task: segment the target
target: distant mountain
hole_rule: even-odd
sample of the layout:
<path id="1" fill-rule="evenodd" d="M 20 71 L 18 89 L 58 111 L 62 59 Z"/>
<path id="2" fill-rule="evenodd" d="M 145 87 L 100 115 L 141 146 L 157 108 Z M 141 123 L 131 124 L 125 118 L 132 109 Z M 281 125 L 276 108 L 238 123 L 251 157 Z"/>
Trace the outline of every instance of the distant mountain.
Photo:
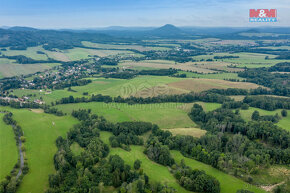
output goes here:
<path id="1" fill-rule="evenodd" d="M 7 28 L 12 31 L 21 31 L 24 32 L 22 31 L 28 32 L 37 31 L 39 30 L 34 28 L 28 27 L 17 26 L 13 27 Z"/>
<path id="2" fill-rule="evenodd" d="M 170 24 L 167 24 L 163 26 L 153 30 L 150 32 L 151 34 L 161 36 L 174 36 L 187 35 L 187 33 L 179 28 L 175 26 Z"/>

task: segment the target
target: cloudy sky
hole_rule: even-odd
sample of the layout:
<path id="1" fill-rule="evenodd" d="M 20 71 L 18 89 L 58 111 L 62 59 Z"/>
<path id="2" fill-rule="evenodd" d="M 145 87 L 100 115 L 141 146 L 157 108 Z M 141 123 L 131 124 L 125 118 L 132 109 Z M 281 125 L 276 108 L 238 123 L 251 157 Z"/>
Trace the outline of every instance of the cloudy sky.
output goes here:
<path id="1" fill-rule="evenodd" d="M 290 0 L 0 0 L 0 26 L 28 26 L 42 28 L 88 28 L 112 26 L 160 26 L 168 23 L 180 26 L 257 26 L 290 26 Z M 278 15 L 278 23 L 249 23 L 249 9 L 277 9 Z"/>

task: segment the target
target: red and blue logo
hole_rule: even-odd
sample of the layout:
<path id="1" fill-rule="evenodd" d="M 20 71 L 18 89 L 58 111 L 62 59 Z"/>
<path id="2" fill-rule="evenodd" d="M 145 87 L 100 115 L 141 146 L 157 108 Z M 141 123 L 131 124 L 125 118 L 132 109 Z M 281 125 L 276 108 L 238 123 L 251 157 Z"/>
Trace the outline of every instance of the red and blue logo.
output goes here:
<path id="1" fill-rule="evenodd" d="M 249 16 L 250 17 L 249 20 L 251 22 L 277 22 L 277 10 L 275 9 L 250 9 Z"/>

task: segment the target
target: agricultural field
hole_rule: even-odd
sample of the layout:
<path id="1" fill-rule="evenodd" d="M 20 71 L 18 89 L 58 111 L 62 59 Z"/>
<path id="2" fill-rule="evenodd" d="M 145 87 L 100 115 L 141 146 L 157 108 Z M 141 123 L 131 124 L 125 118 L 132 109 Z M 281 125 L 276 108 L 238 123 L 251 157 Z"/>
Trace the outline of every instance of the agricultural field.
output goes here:
<path id="1" fill-rule="evenodd" d="M 132 105 L 116 103 L 110 103 L 92 102 L 90 103 L 81 103 L 73 104 L 57 105 L 56 108 L 66 113 L 70 113 L 74 110 L 83 109 L 91 109 L 93 113 L 95 113 L 98 115 L 103 116 L 109 121 L 113 122 L 136 121 L 140 121 L 151 122 L 158 125 L 161 128 L 175 128 L 196 127 L 195 123 L 188 117 L 187 112 L 188 106 L 193 104 L 171 103 L 149 104 L 142 104 Z"/>
<path id="2" fill-rule="evenodd" d="M 33 73 L 41 71 L 46 71 L 44 70 L 50 69 L 55 66 L 59 65 L 61 64 L 55 63 L 50 63 L 32 64 L 16 64 L 14 60 L 10 60 L 5 58 L 0 58 L 0 76 L 4 77 L 8 77 L 20 75 L 24 75 Z"/>
<path id="3" fill-rule="evenodd" d="M 252 53 L 248 53 L 244 52 L 246 53 L 232 53 L 234 54 L 228 53 L 217 53 L 210 55 L 203 55 L 192 57 L 197 60 L 202 60 L 202 59 L 206 60 L 209 59 L 217 60 L 215 59 L 214 58 L 214 56 L 239 56 L 239 58 L 221 59 L 216 59 L 218 60 L 216 61 L 221 61 L 227 63 L 228 65 L 232 65 L 241 68 L 245 67 L 250 68 L 269 67 L 274 65 L 277 63 L 284 62 L 288 60 L 281 60 L 273 59 L 277 56 L 275 55 L 266 54 Z M 268 55 L 269 59 L 265 59 Z"/>
<path id="4" fill-rule="evenodd" d="M 71 117 L 66 116 L 62 117 L 58 117 L 53 115 L 42 113 L 38 111 L 30 111 L 26 109 L 20 110 L 11 109 L 11 108 L 0 107 L 0 110 L 8 110 L 14 114 L 15 119 L 23 129 L 26 140 L 25 147 L 26 145 L 26 156 L 28 160 L 29 172 L 30 173 L 26 174 L 19 188 L 18 193 L 28 193 L 26 192 L 37 193 L 44 192 L 48 185 L 48 175 L 54 173 L 53 157 L 57 149 L 55 145 L 55 140 L 60 136 L 65 136 L 66 133 L 77 121 Z M 14 144 L 15 144 L 15 140 L 12 140 Z M 14 160 L 13 164 L 16 162 Z"/>
<path id="5" fill-rule="evenodd" d="M 102 49 L 106 49 L 111 50 L 109 49 L 115 50 L 113 49 L 118 49 L 122 50 L 131 49 L 139 51 L 145 51 L 158 50 L 165 51 L 163 50 L 168 50 L 171 48 L 163 47 L 155 47 L 145 46 L 134 44 L 108 44 L 94 43 L 85 41 L 81 43 L 87 47 L 97 48 Z M 169 46 L 167 45 L 161 45 L 164 46 Z"/>
<path id="6" fill-rule="evenodd" d="M 49 104 L 64 97 L 72 96 L 77 97 L 84 97 L 83 93 L 86 92 L 90 95 L 94 94 L 95 95 L 99 94 L 106 95 L 114 97 L 118 96 L 125 97 L 135 96 L 136 97 L 151 97 L 161 95 L 167 95 L 187 93 L 191 91 L 197 92 L 201 92 L 207 90 L 215 88 L 219 89 L 234 88 L 244 88 L 249 89 L 258 88 L 259 86 L 253 83 L 241 82 L 234 82 L 222 80 L 214 79 L 185 78 L 179 78 L 163 76 L 139 76 L 132 79 L 92 78 L 91 77 L 92 83 L 82 86 L 71 87 L 74 92 L 70 91 L 66 88 L 62 90 L 52 90 L 54 91 L 45 90 L 17 89 L 13 90 L 13 94 L 19 97 L 25 96 L 29 96 L 33 99 L 41 99 Z"/>
<path id="7" fill-rule="evenodd" d="M 252 83 L 242 82 L 234 82 L 222 80 L 212 79 L 188 79 L 186 80 L 179 81 L 177 82 L 169 83 L 168 86 L 178 89 L 184 90 L 187 91 L 201 92 L 206 90 L 215 89 L 213 88 L 220 89 L 235 88 L 250 89 L 254 89 L 260 87 L 257 85 Z"/>
<path id="8" fill-rule="evenodd" d="M 1 51 L 2 54 L 9 56 L 23 55 L 27 57 L 31 58 L 35 60 L 47 60 L 48 58 L 46 54 L 38 54 L 37 51 L 46 52 L 42 47 L 43 46 L 39 46 L 35 47 L 29 47 L 25 50 L 11 50 L 8 48 L 7 47 L 7 51 Z"/>
<path id="9" fill-rule="evenodd" d="M 216 72 L 216 71 L 208 69 L 209 68 L 200 67 L 196 65 L 192 62 L 184 63 L 177 63 L 173 61 L 163 60 L 148 60 L 144 61 L 137 61 L 139 62 L 133 61 L 123 61 L 119 63 L 119 66 L 133 69 L 142 67 L 145 68 L 165 69 L 174 68 L 179 69 L 185 71 L 193 71 L 201 73 L 212 73 Z"/>
<path id="10" fill-rule="evenodd" d="M 3 122 L 3 118 L 4 114 L 0 113 L 0 161 L 0 181 L 1 181 L 8 175 L 9 175 L 15 164 L 17 163 L 18 159 L 18 149 L 16 145 L 16 141 L 14 137 L 14 133 L 12 127 L 7 125 Z"/>
<path id="11" fill-rule="evenodd" d="M 240 115 L 241 113 L 242 118 L 248 121 L 252 120 L 251 119 L 251 117 L 254 111 L 258 111 L 260 114 L 260 116 L 267 115 L 275 115 L 277 113 L 281 118 L 281 110 L 283 109 L 278 109 L 273 111 L 269 111 L 257 108 L 251 107 L 247 110 L 240 110 Z M 290 131 L 290 110 L 287 110 L 288 114 L 287 117 L 282 117 L 276 125 L 280 127 L 289 131 Z"/>

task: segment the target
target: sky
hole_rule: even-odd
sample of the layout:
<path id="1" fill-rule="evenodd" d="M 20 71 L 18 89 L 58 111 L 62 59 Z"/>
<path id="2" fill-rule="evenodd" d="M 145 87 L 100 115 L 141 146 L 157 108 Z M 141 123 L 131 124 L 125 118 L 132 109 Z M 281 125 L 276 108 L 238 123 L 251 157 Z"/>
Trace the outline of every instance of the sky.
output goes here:
<path id="1" fill-rule="evenodd" d="M 194 26 L 215 27 L 219 26 L 238 27 L 271 26 L 286 26 L 290 27 L 290 0 L 0 0 L 0 26 L 27 26 L 39 28 L 92 28 L 112 26 L 161 26 L 165 24 L 172 24 L 178 26 Z M 278 17 L 278 22 L 274 23 L 249 23 L 249 9 L 277 9 Z"/>

